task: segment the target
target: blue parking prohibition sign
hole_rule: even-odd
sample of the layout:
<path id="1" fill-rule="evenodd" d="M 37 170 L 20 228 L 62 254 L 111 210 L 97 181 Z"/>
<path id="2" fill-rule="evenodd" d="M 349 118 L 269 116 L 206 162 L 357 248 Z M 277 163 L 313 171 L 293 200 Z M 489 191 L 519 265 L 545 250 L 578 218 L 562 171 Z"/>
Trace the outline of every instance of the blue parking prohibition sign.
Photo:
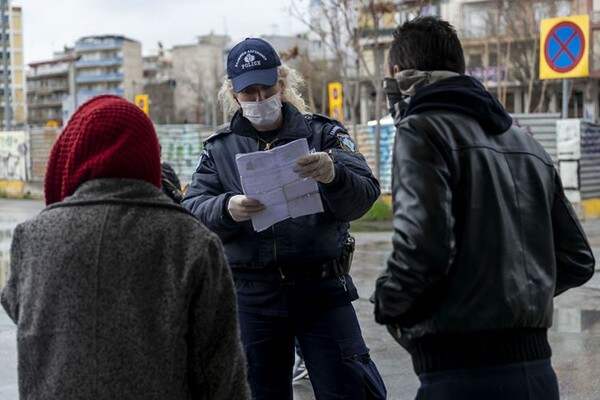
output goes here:
<path id="1" fill-rule="evenodd" d="M 558 24 L 551 29 L 547 35 L 544 47 L 544 52 L 547 64 L 553 70 L 559 73 L 569 72 L 577 66 L 583 57 L 586 45 L 584 35 L 579 26 L 572 22 L 565 21 Z"/>

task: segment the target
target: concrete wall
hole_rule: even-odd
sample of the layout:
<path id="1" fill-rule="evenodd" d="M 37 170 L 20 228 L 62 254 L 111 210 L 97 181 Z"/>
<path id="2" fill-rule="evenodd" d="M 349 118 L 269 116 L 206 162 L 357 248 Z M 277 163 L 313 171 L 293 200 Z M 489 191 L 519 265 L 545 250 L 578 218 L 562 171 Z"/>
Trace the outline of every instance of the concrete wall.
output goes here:
<path id="1" fill-rule="evenodd" d="M 225 72 L 222 47 L 212 43 L 200 43 L 191 45 L 174 47 L 172 51 L 172 58 L 173 62 L 172 73 L 176 82 L 175 95 L 175 112 L 178 123 L 197 123 L 208 124 L 212 123 L 213 107 L 216 107 L 216 96 Z"/>
<path id="2" fill-rule="evenodd" d="M 0 190 L 12 196 L 30 195 L 37 198 L 43 197 L 43 184 L 45 177 L 48 157 L 54 144 L 61 132 L 61 128 L 34 128 L 24 132 L 0 132 Z M 162 147 L 162 160 L 172 165 L 184 186 L 190 181 L 202 151 L 202 141 L 212 134 L 213 130 L 209 127 L 197 125 L 154 125 Z"/>
<path id="3" fill-rule="evenodd" d="M 135 94 L 142 94 L 144 89 L 143 80 L 143 63 L 141 45 L 139 42 L 131 41 L 123 41 L 123 80 L 124 98 L 133 102 Z"/>

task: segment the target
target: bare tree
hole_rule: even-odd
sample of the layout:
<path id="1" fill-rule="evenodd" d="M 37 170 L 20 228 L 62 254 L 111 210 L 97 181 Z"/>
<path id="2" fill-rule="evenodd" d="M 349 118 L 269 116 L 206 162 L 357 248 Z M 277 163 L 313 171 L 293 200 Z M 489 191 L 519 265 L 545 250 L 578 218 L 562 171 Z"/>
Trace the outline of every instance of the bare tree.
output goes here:
<path id="1" fill-rule="evenodd" d="M 487 34 L 488 40 L 494 40 L 496 47 L 496 54 L 497 82 L 496 93 L 499 100 L 505 104 L 506 101 L 509 82 L 526 88 L 526 101 L 524 107 L 525 112 L 544 111 L 549 82 L 539 80 L 540 29 L 540 19 L 556 17 L 563 0 L 542 0 L 534 2 L 518 0 L 497 0 L 495 8 L 490 9 L 486 24 L 488 28 Z"/>
<path id="2" fill-rule="evenodd" d="M 179 122 L 183 122 L 211 124 L 215 129 L 218 123 L 217 102 L 217 95 L 221 74 L 218 69 L 218 65 L 208 65 L 202 60 L 190 57 L 186 59 L 184 64 L 174 72 L 176 83 L 176 93 L 178 106 L 177 115 Z"/>
<path id="3" fill-rule="evenodd" d="M 340 0 L 323 0 L 319 9 L 320 18 L 310 20 L 304 13 L 300 11 L 297 2 L 292 0 L 291 13 L 320 38 L 322 44 L 338 68 L 343 88 L 346 113 L 353 126 L 352 132 L 356 132 L 356 125 L 358 121 L 357 112 L 361 97 L 361 82 L 369 82 L 375 90 L 375 115 L 376 123 L 375 142 L 376 163 L 374 174 L 379 177 L 379 150 L 381 107 L 382 100 L 383 58 L 383 45 L 380 41 L 380 21 L 384 14 L 394 14 L 396 7 L 395 2 L 384 0 L 370 0 L 362 1 Z M 367 62 L 366 51 L 372 52 L 372 63 Z"/>
<path id="4" fill-rule="evenodd" d="M 149 115 L 154 122 L 158 124 L 169 124 L 175 122 L 175 110 L 174 99 L 175 81 L 171 79 L 159 82 L 151 82 L 144 85 L 144 92 L 148 94 L 149 98 Z"/>
<path id="5" fill-rule="evenodd" d="M 326 87 L 327 82 L 340 80 L 339 72 L 335 69 L 325 60 L 312 60 L 307 51 L 302 51 L 295 45 L 294 47 L 286 51 L 280 53 L 281 60 L 293 66 L 303 77 L 305 85 L 301 88 L 301 92 L 309 107 L 312 112 L 326 113 L 326 90 L 322 90 Z"/>
<path id="6" fill-rule="evenodd" d="M 332 64 L 336 65 L 341 77 L 344 93 L 350 93 L 350 89 L 356 81 L 355 52 L 353 46 L 347 46 L 352 43 L 351 36 L 356 34 L 357 20 L 357 14 L 350 1 L 346 0 L 323 0 L 319 10 L 320 18 L 311 19 L 300 9 L 297 1 L 291 1 L 291 13 L 319 37 L 323 50 L 322 59 L 332 59 Z M 349 97 L 344 95 L 344 101 L 349 107 L 345 107 L 350 120 L 355 121 L 353 101 L 349 101 Z"/>

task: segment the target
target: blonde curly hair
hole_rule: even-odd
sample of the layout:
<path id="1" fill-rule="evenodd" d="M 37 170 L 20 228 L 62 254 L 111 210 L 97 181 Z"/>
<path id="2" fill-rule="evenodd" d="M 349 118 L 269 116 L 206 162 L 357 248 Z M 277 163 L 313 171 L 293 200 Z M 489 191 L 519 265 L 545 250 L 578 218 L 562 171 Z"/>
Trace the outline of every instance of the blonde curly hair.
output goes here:
<path id="1" fill-rule="evenodd" d="M 290 103 L 303 114 L 310 113 L 309 108 L 299 92 L 299 87 L 305 83 L 302 76 L 294 69 L 286 65 L 282 65 L 277 68 L 278 76 L 278 81 L 281 85 L 282 89 L 281 94 L 281 101 Z M 236 99 L 231 80 L 224 76 L 221 87 L 218 93 L 218 99 L 224 111 L 229 118 L 241 107 Z"/>

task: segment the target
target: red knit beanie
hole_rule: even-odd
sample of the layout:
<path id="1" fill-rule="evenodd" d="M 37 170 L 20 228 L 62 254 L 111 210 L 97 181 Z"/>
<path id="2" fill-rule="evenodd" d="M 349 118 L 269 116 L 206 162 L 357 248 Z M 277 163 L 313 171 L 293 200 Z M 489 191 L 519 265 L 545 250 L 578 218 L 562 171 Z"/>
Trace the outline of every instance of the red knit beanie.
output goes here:
<path id="1" fill-rule="evenodd" d="M 118 96 L 110 95 L 100 95 L 91 99 L 78 108 L 71 118 L 54 145 L 49 158 L 45 180 L 45 197 L 47 205 L 60 201 L 72 194 L 84 182 L 98 178 L 129 178 L 143 180 L 161 188 L 161 172 L 159 142 L 152 123 L 139 107 Z"/>

